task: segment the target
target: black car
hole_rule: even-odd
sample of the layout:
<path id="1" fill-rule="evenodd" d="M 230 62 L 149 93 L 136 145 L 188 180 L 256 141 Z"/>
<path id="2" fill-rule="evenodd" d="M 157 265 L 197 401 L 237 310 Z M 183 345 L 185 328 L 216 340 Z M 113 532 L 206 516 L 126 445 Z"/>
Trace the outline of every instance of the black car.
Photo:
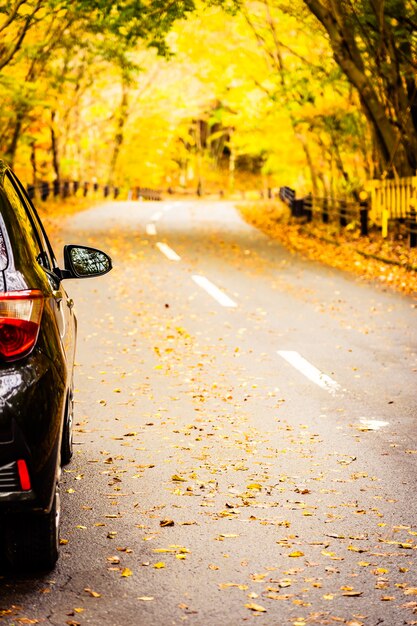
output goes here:
<path id="1" fill-rule="evenodd" d="M 73 305 L 63 286 L 63 279 L 99 276 L 111 270 L 111 260 L 105 253 L 90 247 L 69 245 L 64 247 L 64 269 L 59 268 L 42 224 L 22 185 L 10 169 L 0 160 L 0 527 L 5 555 L 14 568 L 52 569 L 58 557 L 60 508 L 59 485 L 61 466 L 69 462 L 72 455 L 73 377 L 76 331 L 76 322 Z"/>

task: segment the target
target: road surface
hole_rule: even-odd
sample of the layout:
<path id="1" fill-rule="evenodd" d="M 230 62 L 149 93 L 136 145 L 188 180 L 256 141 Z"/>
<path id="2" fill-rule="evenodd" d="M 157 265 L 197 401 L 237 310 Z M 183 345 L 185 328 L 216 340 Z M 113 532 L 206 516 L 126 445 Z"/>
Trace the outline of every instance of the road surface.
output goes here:
<path id="1" fill-rule="evenodd" d="M 417 527 L 415 487 L 417 452 L 416 405 L 417 347 L 416 302 L 292 254 L 242 221 L 233 205 L 227 203 L 174 201 L 157 203 L 109 203 L 69 218 L 55 245 L 81 243 L 102 248 L 113 257 L 114 271 L 95 281 L 66 281 L 67 289 L 76 302 L 79 327 L 77 360 L 75 456 L 62 477 L 63 512 L 61 557 L 55 571 L 47 575 L 15 577 L 4 567 L 0 579 L 0 624 L 17 624 L 134 626 L 255 624 L 301 626 L 309 624 L 385 625 L 417 624 Z"/>

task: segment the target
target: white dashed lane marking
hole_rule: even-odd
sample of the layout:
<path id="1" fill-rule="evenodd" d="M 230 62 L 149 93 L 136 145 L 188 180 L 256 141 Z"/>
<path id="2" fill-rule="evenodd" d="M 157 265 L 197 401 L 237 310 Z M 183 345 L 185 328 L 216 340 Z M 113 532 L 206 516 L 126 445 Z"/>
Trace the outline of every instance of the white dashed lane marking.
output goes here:
<path id="1" fill-rule="evenodd" d="M 302 374 L 308 379 L 323 389 L 327 391 L 332 395 L 336 395 L 341 389 L 340 385 L 334 380 L 319 370 L 296 351 L 278 351 L 278 354 Z"/>
<path id="2" fill-rule="evenodd" d="M 220 304 L 225 307 L 233 308 L 237 306 L 236 302 L 234 301 L 214 284 L 209 280 L 203 276 L 199 275 L 193 275 L 192 277 L 195 283 L 203 289 L 210 295 Z"/>
<path id="3" fill-rule="evenodd" d="M 146 226 L 146 234 L 149 236 L 154 236 L 157 234 L 156 227 L 154 223 L 148 223 Z"/>
<path id="4" fill-rule="evenodd" d="M 157 247 L 169 260 L 174 261 L 180 261 L 181 257 L 171 248 L 166 244 L 161 242 L 157 242 L 156 245 Z"/>

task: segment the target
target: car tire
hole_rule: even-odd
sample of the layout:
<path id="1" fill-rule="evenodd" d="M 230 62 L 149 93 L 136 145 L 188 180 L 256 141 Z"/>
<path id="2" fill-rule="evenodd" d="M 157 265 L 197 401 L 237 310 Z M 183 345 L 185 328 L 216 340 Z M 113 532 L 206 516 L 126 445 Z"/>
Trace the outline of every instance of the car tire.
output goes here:
<path id="1" fill-rule="evenodd" d="M 58 560 L 59 548 L 60 502 L 59 490 L 57 486 L 52 506 L 50 512 L 45 514 L 25 513 L 8 516 L 6 521 L 5 534 L 5 545 L 6 557 L 14 571 L 51 571 Z"/>
<path id="2" fill-rule="evenodd" d="M 64 423 L 61 450 L 61 466 L 67 465 L 71 461 L 73 454 L 73 431 L 74 409 L 73 386 L 71 386 L 68 396 L 67 401 L 65 419 Z"/>

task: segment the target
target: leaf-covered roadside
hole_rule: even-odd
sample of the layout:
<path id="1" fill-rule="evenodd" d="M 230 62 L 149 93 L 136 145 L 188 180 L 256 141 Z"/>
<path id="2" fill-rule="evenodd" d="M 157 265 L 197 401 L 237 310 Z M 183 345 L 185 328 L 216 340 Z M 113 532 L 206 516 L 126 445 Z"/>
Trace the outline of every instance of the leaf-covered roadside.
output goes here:
<path id="1" fill-rule="evenodd" d="M 417 249 L 410 249 L 406 241 L 383 240 L 379 231 L 372 232 L 369 237 L 361 237 L 358 229 L 340 228 L 335 224 L 328 225 L 319 223 L 307 224 L 291 219 L 288 208 L 278 202 L 259 202 L 242 204 L 238 207 L 244 219 L 271 237 L 280 241 L 291 251 L 300 253 L 307 257 L 360 276 L 369 280 L 374 280 L 391 289 L 417 297 Z"/>

